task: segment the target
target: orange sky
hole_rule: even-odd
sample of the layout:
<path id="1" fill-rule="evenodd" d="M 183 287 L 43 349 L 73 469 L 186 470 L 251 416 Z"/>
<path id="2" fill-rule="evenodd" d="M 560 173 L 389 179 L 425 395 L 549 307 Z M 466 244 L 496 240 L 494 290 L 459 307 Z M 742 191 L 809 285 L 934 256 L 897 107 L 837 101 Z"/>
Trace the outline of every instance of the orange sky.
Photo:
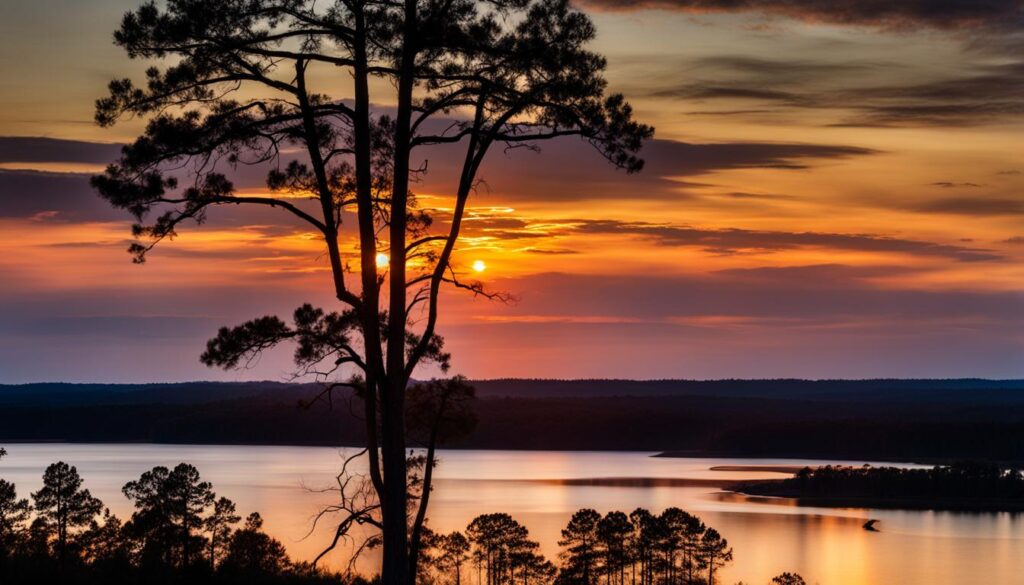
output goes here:
<path id="1" fill-rule="evenodd" d="M 644 173 L 631 177 L 604 167 L 598 156 L 575 142 L 546 145 L 542 153 L 494 153 L 481 173 L 488 185 L 477 194 L 456 264 L 468 273 L 477 259 L 488 266 L 478 277 L 518 298 L 508 305 L 449 294 L 441 329 L 455 355 L 454 370 L 472 377 L 1024 377 L 1024 59 L 1020 1 L 984 3 L 986 7 L 925 10 L 901 5 L 871 12 L 765 0 L 630 2 L 585 2 L 599 27 L 596 48 L 608 56 L 611 89 L 627 93 L 640 119 L 657 127 Z M 111 78 L 138 74 L 144 64 L 129 61 L 109 40 L 121 14 L 135 1 L 6 3 L 0 10 L 0 246 L 0 381 L 130 381 L 212 379 L 280 379 L 287 374 L 287 351 L 269 355 L 252 370 L 226 373 L 205 369 L 196 358 L 215 327 L 265 313 L 286 313 L 303 301 L 330 303 L 319 246 L 302 228 L 269 211 L 213 213 L 208 225 L 188 228 L 137 267 L 125 252 L 130 221 L 90 192 L 86 178 L 117 154 L 111 144 L 131 139 L 141 128 L 137 121 L 102 130 L 91 123 L 93 103 Z M 435 152 L 428 178 L 417 187 L 423 205 L 443 211 L 449 204 L 451 163 Z M 313 77 L 320 91 L 346 99 L 346 81 L 323 69 Z M 261 191 L 259 175 L 243 173 L 236 182 L 246 191 Z"/>

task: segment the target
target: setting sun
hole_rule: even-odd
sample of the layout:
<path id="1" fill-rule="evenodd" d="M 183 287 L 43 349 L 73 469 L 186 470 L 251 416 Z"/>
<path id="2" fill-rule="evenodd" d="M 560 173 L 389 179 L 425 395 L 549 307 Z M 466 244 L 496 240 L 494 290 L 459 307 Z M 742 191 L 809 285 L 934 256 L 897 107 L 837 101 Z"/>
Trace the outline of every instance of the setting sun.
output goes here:
<path id="1" fill-rule="evenodd" d="M 385 253 L 381 252 L 376 255 L 375 261 L 378 268 L 386 268 L 389 264 L 389 256 Z"/>
<path id="2" fill-rule="evenodd" d="M 477 260 L 472 263 L 472 269 L 476 272 L 483 272 L 487 267 L 484 261 L 480 260 Z"/>

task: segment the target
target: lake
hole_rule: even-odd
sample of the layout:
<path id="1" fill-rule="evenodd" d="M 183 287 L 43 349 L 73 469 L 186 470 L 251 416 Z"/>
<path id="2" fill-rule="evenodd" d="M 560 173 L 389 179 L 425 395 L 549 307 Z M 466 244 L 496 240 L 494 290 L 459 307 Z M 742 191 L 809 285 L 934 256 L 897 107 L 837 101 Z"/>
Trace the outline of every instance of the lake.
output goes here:
<path id="1" fill-rule="evenodd" d="M 757 501 L 704 486 L 672 485 L 686 482 L 573 482 L 570 486 L 560 481 L 610 478 L 711 479 L 744 479 L 782 477 L 775 472 L 711 470 L 719 466 L 861 464 L 865 462 L 721 458 L 655 458 L 650 452 L 442 451 L 429 513 L 431 527 L 442 532 L 463 528 L 476 514 L 505 511 L 524 524 L 549 558 L 557 558 L 559 532 L 573 512 L 587 506 L 602 512 L 646 508 L 655 513 L 674 505 L 692 513 L 720 531 L 733 547 L 736 560 L 721 573 L 723 583 L 763 584 L 782 571 L 800 572 L 809 582 L 825 585 L 892 585 L 1003 584 L 1019 582 L 1024 574 L 1024 515 L 1007 513 L 968 513 L 800 507 L 783 500 Z M 308 536 L 313 514 L 333 497 L 314 490 L 330 486 L 341 464 L 344 450 L 316 447 L 76 444 L 6 444 L 9 455 L 0 462 L 0 477 L 16 483 L 20 497 L 40 488 L 42 469 L 58 459 L 77 466 L 87 488 L 123 519 L 131 515 L 131 505 L 120 493 L 121 486 L 155 465 L 172 466 L 182 461 L 195 465 L 218 493 L 234 500 L 243 516 L 254 510 L 263 514 L 266 529 L 285 544 L 293 558 L 312 559 L 330 539 L 329 525 Z M 331 565 L 342 567 L 347 552 L 340 550 L 328 557 Z M 869 518 L 879 519 L 879 532 L 866 532 L 861 525 Z M 656 484 L 632 487 L 628 483 Z"/>

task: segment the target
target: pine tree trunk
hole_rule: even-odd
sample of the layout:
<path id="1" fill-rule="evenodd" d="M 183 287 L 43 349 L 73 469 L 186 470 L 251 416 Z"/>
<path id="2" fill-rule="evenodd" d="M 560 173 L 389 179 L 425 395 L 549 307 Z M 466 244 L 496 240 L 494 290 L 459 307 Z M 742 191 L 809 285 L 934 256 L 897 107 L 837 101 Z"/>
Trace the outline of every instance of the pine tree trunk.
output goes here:
<path id="1" fill-rule="evenodd" d="M 404 434 L 402 417 L 395 417 L 394 405 L 390 405 L 383 411 L 382 454 L 386 492 L 383 499 L 384 505 L 382 539 L 382 585 L 410 585 L 415 577 L 408 575 L 407 492 Z M 394 388 L 388 388 L 388 401 L 395 397 Z"/>

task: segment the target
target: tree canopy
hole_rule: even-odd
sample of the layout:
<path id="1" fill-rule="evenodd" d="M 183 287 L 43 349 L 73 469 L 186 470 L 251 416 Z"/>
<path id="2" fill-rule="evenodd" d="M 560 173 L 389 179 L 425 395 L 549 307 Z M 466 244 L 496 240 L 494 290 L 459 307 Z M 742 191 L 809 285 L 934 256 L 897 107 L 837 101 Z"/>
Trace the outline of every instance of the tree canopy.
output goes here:
<path id="1" fill-rule="evenodd" d="M 637 152 L 654 130 L 636 121 L 623 95 L 607 93 L 604 58 L 586 47 L 596 34 L 591 19 L 564 0 L 337 0 L 327 3 L 310 0 L 171 0 L 165 4 L 150 2 L 126 14 L 113 38 L 131 58 L 159 62 L 147 70 L 144 83 L 117 78 L 96 105 L 96 121 L 104 127 L 130 116 L 147 118 L 145 130 L 93 184 L 106 200 L 136 217 L 131 254 L 140 263 L 157 243 L 175 236 L 185 223 L 206 221 L 213 208 L 241 205 L 276 208 L 318 235 L 330 273 L 329 287 L 341 306 L 336 312 L 302 304 L 289 324 L 276 316 L 262 316 L 238 326 L 221 328 L 201 358 L 206 364 L 234 368 L 283 341 L 295 341 L 298 370 L 335 387 L 362 388 L 370 478 L 380 500 L 385 584 L 410 585 L 425 513 L 409 510 L 405 402 L 408 383 L 419 366 L 432 362 L 445 372 L 450 361 L 437 330 L 441 286 L 446 284 L 495 298 L 481 283 L 465 281 L 453 260 L 468 200 L 480 181 L 480 168 L 492 147 L 537 149 L 540 142 L 557 139 L 583 139 L 612 165 L 632 173 L 643 167 Z M 428 170 L 426 153 L 442 145 L 458 148 L 459 173 L 446 190 L 453 203 L 443 214 L 420 207 L 413 186 Z M 266 194 L 243 194 L 230 176 L 242 165 L 255 166 L 266 173 Z M 387 255 L 386 266 L 377 267 L 377 254 Z M 329 91 L 350 84 L 344 95 Z"/>
<path id="2" fill-rule="evenodd" d="M 265 583 L 366 585 L 361 578 L 350 576 L 343 581 L 339 576 L 290 559 L 281 543 L 263 531 L 259 513 L 251 514 L 242 528 L 232 528 L 240 520 L 233 502 L 225 497 L 215 498 L 211 485 L 200 478 L 197 468 L 183 462 L 172 469 L 157 466 L 123 487 L 123 493 L 135 504 L 135 511 L 125 523 L 80 486 L 84 483 L 73 466 L 58 462 L 46 468 L 43 488 L 33 495 L 34 504 L 17 496 L 14 484 L 0 479 L 0 573 L 4 584 L 67 583 L 185 583 Z"/>
<path id="3" fill-rule="evenodd" d="M 63 462 L 59 462 L 49 465 L 43 474 L 43 487 L 32 495 L 36 516 L 35 529 L 46 534 L 46 539 L 52 541 L 58 558 L 63 562 L 68 553 L 68 548 L 76 529 L 90 525 L 94 519 L 102 510 L 102 503 L 87 490 L 82 488 L 83 479 L 79 476 L 76 467 Z"/>

